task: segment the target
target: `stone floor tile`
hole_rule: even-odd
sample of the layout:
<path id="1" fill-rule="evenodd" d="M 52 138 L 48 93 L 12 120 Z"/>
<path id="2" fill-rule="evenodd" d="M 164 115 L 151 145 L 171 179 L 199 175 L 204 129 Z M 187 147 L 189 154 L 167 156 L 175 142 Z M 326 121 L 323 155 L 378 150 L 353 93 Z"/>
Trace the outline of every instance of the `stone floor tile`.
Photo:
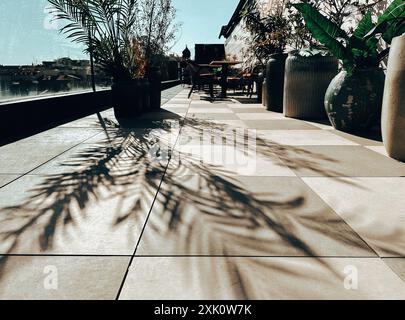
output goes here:
<path id="1" fill-rule="evenodd" d="M 20 176 L 18 175 L 0 175 L 0 188 L 14 180 L 18 178 Z"/>
<path id="2" fill-rule="evenodd" d="M 366 148 L 376 152 L 380 154 L 388 157 L 387 151 L 386 150 L 384 146 L 366 146 Z"/>
<path id="3" fill-rule="evenodd" d="M 235 112 L 237 116 L 238 116 L 240 120 L 275 120 L 284 119 L 289 120 L 285 118 L 281 114 L 272 112 L 266 113 L 265 114 L 261 113 L 238 113 L 236 110 Z"/>
<path id="4" fill-rule="evenodd" d="M 405 283 L 405 258 L 383 258 L 383 260 Z"/>
<path id="5" fill-rule="evenodd" d="M 172 104 L 179 104 L 188 105 L 192 102 L 191 101 L 190 99 L 182 98 L 174 98 L 176 99 L 171 99 L 170 102 Z"/>
<path id="6" fill-rule="evenodd" d="M 349 140 L 343 138 L 336 135 L 331 132 L 324 130 L 261 130 L 257 132 L 258 136 L 262 137 L 267 140 L 283 145 L 300 146 L 309 146 L 313 145 L 317 146 L 328 145 L 357 145 L 357 144 Z"/>
<path id="7" fill-rule="evenodd" d="M 238 114 L 245 113 L 259 113 L 266 114 L 270 112 L 266 110 L 266 109 L 262 107 L 252 108 L 244 108 L 240 107 L 236 108 L 234 107 L 230 107 L 230 109 L 234 111 L 234 112 Z"/>
<path id="8" fill-rule="evenodd" d="M 156 200 L 136 255 L 186 255 L 255 256 L 375 256 L 375 254 L 349 226 L 337 215 L 309 188 L 299 178 L 273 177 L 231 177 L 199 170 L 192 176 L 180 176 L 169 169 Z"/>
<path id="9" fill-rule="evenodd" d="M 325 259 L 309 258 L 261 258 L 239 257 L 228 258 L 198 257 L 136 257 L 132 263 L 121 294 L 119 299 L 169 299 L 178 300 L 201 299 L 213 300 L 232 299 L 239 300 L 254 299 L 340 299 L 344 300 L 367 299 L 405 299 L 405 283 L 379 259 L 343 259 L 329 258 Z M 357 274 L 357 282 L 351 281 Z"/>
<path id="10" fill-rule="evenodd" d="M 220 108 L 214 107 L 216 108 L 211 108 L 195 107 L 193 106 L 187 111 L 191 114 L 203 114 L 207 113 L 212 114 L 212 113 L 217 114 L 227 114 L 225 113 L 233 114 L 233 111 L 228 108 Z"/>
<path id="11" fill-rule="evenodd" d="M 305 146 L 282 148 L 278 145 L 274 145 L 274 151 L 283 161 L 288 166 L 298 175 L 303 177 L 308 176 L 322 176 L 327 177 L 333 176 L 356 177 L 398 177 L 405 176 L 405 164 L 389 158 L 361 146 Z"/>
<path id="12" fill-rule="evenodd" d="M 188 108 L 188 106 L 183 104 L 173 103 L 169 102 L 165 104 L 161 107 L 164 109 L 166 109 L 170 108 L 175 109 L 179 108 L 180 109 Z"/>
<path id="13" fill-rule="evenodd" d="M 333 133 L 342 137 L 346 139 L 354 142 L 361 145 L 366 146 L 383 146 L 383 144 L 380 132 L 374 132 L 374 131 L 368 134 L 364 134 L 364 136 L 361 136 L 347 133 L 336 130 L 334 130 Z"/>
<path id="14" fill-rule="evenodd" d="M 54 158 L 73 147 L 72 143 L 57 143 L 53 144 L 42 141 L 44 142 L 30 143 L 15 143 L 0 147 L 0 174 L 25 174 Z"/>
<path id="15" fill-rule="evenodd" d="M 316 127 L 320 129 L 327 130 L 334 130 L 333 126 L 332 126 L 328 120 L 322 121 L 324 120 L 319 120 L 321 121 L 300 121 L 311 125 Z"/>
<path id="16" fill-rule="evenodd" d="M 88 166 L 67 172 L 38 176 L 26 176 L 0 189 L 0 254 L 93 254 L 132 254 L 151 206 L 159 185 L 164 168 L 151 167 L 146 164 L 131 165 L 131 161 L 125 162 L 121 165 L 119 161 L 116 167 L 110 169 L 103 165 L 104 159 Z M 127 166 L 132 167 L 131 172 Z"/>
<path id="17" fill-rule="evenodd" d="M 73 145 L 76 145 L 94 136 L 100 132 L 101 128 L 73 128 L 57 127 L 29 137 L 15 143 L 14 144 L 42 143 L 55 144 L 61 143 Z"/>
<path id="18" fill-rule="evenodd" d="M 192 119 L 207 120 L 239 120 L 239 119 L 235 114 L 231 113 L 208 113 L 210 114 L 204 113 L 191 113 L 189 112 L 187 116 Z"/>
<path id="19" fill-rule="evenodd" d="M 183 164 L 194 165 L 199 163 L 215 172 L 223 172 L 232 175 L 255 176 L 259 175 L 264 176 L 295 176 L 294 172 L 287 167 L 277 156 L 269 154 L 265 156 L 259 153 L 254 147 L 250 150 L 248 150 L 230 145 L 204 144 L 184 144 L 176 147 L 176 153 L 173 155 L 181 160 Z"/>
<path id="20" fill-rule="evenodd" d="M 246 120 L 242 121 L 246 124 L 246 126 L 252 129 L 263 130 L 319 130 L 319 128 L 311 125 L 307 123 L 294 120 L 289 120 L 279 119 L 277 120 Z"/>
<path id="21" fill-rule="evenodd" d="M 78 257 L 64 256 L 0 256 L 1 271 L 0 280 L 0 299 L 17 300 L 114 300 L 116 297 L 129 264 L 130 257 L 90 257 L 82 256 Z"/>
<path id="22" fill-rule="evenodd" d="M 403 195 L 405 188 L 405 178 L 348 178 L 344 179 L 322 178 L 304 178 L 305 183 L 309 186 L 337 213 L 382 257 L 390 257 L 405 256 L 405 218 L 404 214 L 405 200 Z"/>

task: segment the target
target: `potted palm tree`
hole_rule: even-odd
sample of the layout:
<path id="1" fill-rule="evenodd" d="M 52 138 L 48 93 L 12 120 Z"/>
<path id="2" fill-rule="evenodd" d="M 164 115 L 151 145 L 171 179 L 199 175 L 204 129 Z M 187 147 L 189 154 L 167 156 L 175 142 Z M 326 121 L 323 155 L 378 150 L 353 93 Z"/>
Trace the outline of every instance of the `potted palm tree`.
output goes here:
<path id="1" fill-rule="evenodd" d="M 59 30 L 71 40 L 84 46 L 84 50 L 107 75 L 111 76 L 113 82 L 112 92 L 115 115 L 120 124 L 125 126 L 127 122 L 141 114 L 143 107 L 142 86 L 141 79 L 143 71 L 137 55 L 138 47 L 134 37 L 133 28 L 136 20 L 137 0 L 107 0 L 103 1 L 89 0 L 48 0 L 52 7 L 56 19 L 62 20 L 67 23 Z"/>
<path id="2" fill-rule="evenodd" d="M 403 0 L 394 0 L 379 18 L 377 23 L 373 22 L 371 11 L 365 14 L 352 34 L 350 35 L 335 23 L 320 13 L 313 5 L 306 3 L 294 4 L 295 8 L 303 15 L 307 27 L 318 41 L 325 45 L 334 56 L 342 61 L 343 69 L 331 82 L 325 96 L 325 108 L 331 122 L 336 129 L 346 131 L 354 131 L 365 130 L 376 124 L 380 119 L 385 76 L 383 71 L 379 66 L 381 60 L 385 58 L 390 49 L 379 50 L 379 34 L 389 44 L 394 36 L 393 27 L 397 22 L 397 18 L 404 15 L 404 9 Z"/>

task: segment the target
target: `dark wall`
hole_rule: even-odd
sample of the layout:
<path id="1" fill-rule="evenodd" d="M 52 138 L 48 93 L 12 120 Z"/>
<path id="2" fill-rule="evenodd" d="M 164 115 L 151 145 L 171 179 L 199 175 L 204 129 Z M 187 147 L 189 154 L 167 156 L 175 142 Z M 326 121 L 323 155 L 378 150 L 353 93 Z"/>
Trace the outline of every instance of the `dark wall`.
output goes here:
<path id="1" fill-rule="evenodd" d="M 24 137 L 53 127 L 94 113 L 108 108 L 112 106 L 111 90 L 103 90 L 95 93 L 91 92 L 32 99 L 21 101 L 11 102 L 0 104 L 0 145 L 14 141 Z"/>
<path id="2" fill-rule="evenodd" d="M 113 105 L 111 90 L 102 90 L 104 91 L 79 93 L 56 96 L 37 98 L 4 103 L 0 103 L 0 145 L 6 144 L 54 127 L 95 113 L 112 107 Z M 161 90 L 163 91 L 180 84 L 180 80 L 162 81 Z"/>
<path id="3" fill-rule="evenodd" d="M 201 64 L 208 64 L 215 60 L 223 60 L 225 57 L 225 48 L 223 44 L 196 44 L 195 47 L 195 62 Z"/>

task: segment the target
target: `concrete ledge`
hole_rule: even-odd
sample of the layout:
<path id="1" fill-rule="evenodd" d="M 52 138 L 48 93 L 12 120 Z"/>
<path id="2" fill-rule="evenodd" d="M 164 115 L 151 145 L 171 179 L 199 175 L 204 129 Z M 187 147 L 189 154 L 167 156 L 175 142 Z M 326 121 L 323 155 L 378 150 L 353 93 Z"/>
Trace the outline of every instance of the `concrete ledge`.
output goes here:
<path id="1" fill-rule="evenodd" d="M 85 92 L 56 96 L 27 99 L 0 104 L 0 145 L 8 143 L 30 135 L 94 113 L 111 107 L 112 103 L 112 99 L 111 90 L 103 90 L 96 92 Z"/>
<path id="2" fill-rule="evenodd" d="M 175 80 L 163 81 L 161 86 L 161 90 L 163 91 L 171 88 L 181 84 L 181 80 L 179 79 Z"/>
<path id="3" fill-rule="evenodd" d="M 0 104 L 0 145 L 6 144 L 71 121 L 87 116 L 106 109 L 112 107 L 112 98 L 111 89 L 94 92 L 89 91 L 85 92 L 71 93 L 42 97 L 35 97 L 27 99 L 7 101 Z M 164 91 L 180 84 L 181 80 L 171 80 L 162 82 L 161 90 Z"/>

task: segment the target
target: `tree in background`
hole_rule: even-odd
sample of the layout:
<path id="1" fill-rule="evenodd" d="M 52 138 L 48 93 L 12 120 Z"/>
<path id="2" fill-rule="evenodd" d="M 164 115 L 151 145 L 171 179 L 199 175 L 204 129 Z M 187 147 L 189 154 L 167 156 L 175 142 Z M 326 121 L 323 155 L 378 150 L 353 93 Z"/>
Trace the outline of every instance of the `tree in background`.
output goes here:
<path id="1" fill-rule="evenodd" d="M 288 43 L 288 39 L 290 31 L 288 19 L 283 14 L 283 10 L 278 10 L 269 13 L 265 11 L 263 4 L 256 2 L 254 2 L 246 8 L 242 14 L 242 18 L 244 19 L 245 29 L 248 35 L 245 39 L 245 47 L 243 52 L 245 68 L 250 68 L 255 64 L 259 63 L 260 65 L 264 66 L 267 60 L 272 54 L 284 52 Z"/>
<path id="2" fill-rule="evenodd" d="M 146 73 L 150 67 L 161 67 L 166 58 L 165 56 L 175 43 L 177 38 L 176 35 L 179 30 L 181 25 L 179 23 L 175 23 L 176 14 L 176 10 L 173 5 L 171 0 L 139 0 L 139 10 L 138 10 L 136 22 L 133 28 L 137 45 L 139 48 L 143 61 L 143 66 Z"/>

